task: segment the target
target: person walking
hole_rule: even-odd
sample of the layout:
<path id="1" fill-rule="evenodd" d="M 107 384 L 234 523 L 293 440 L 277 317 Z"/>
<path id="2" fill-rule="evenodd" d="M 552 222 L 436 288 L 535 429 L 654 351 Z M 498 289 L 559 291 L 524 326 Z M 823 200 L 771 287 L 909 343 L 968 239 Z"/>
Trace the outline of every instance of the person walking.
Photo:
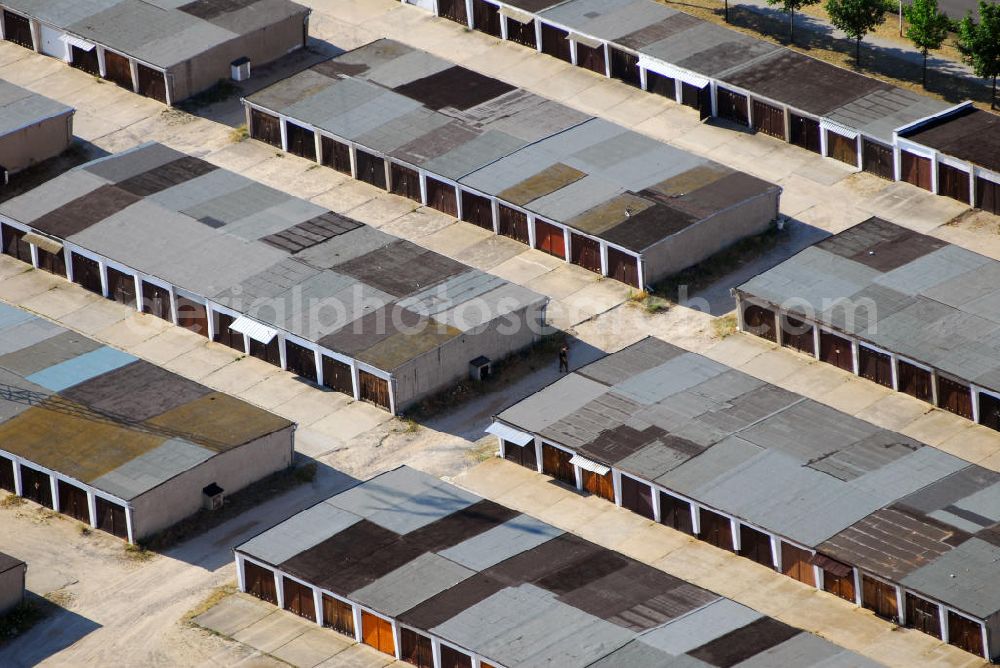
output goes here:
<path id="1" fill-rule="evenodd" d="M 565 342 L 561 347 L 559 351 L 559 371 L 569 373 L 568 356 L 568 346 Z"/>

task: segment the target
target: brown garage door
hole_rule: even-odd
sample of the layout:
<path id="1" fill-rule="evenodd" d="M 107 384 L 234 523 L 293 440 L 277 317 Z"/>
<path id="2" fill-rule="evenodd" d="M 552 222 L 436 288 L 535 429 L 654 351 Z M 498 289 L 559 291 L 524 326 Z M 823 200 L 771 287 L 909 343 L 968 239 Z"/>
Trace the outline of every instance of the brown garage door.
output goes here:
<path id="1" fill-rule="evenodd" d="M 622 475 L 620 478 L 622 500 L 622 506 L 649 519 L 654 519 L 652 500 L 653 491 L 649 485 L 634 479 L 626 475 Z"/>
<path id="2" fill-rule="evenodd" d="M 820 334 L 820 359 L 823 361 L 853 373 L 854 369 L 853 362 L 853 347 L 851 342 L 844 338 L 821 329 Z"/>
<path id="3" fill-rule="evenodd" d="M 2 243 L 2 252 L 7 255 L 14 257 L 25 263 L 31 264 L 32 260 L 31 256 L 30 245 L 23 239 L 26 233 L 9 226 L 0 224 L 0 243 Z"/>
<path id="4" fill-rule="evenodd" d="M 978 393 L 979 419 L 979 423 L 992 429 L 1000 431 L 1000 400 L 990 395 L 982 392 Z"/>
<path id="5" fill-rule="evenodd" d="M 417 171 L 407 167 L 394 163 L 390 163 L 391 187 L 391 192 L 417 202 L 421 202 L 421 197 L 420 178 Z"/>
<path id="6" fill-rule="evenodd" d="M 312 589 L 298 582 L 283 576 L 283 593 L 285 609 L 290 611 L 299 616 L 303 617 L 312 621 L 316 621 L 315 608 Z"/>
<path id="7" fill-rule="evenodd" d="M 803 321 L 787 315 L 782 315 L 782 345 L 810 355 L 815 355 L 815 348 L 814 329 L 812 325 Z"/>
<path id="8" fill-rule="evenodd" d="M 543 467 L 543 473 L 547 474 L 560 481 L 575 487 L 576 482 L 574 468 L 570 461 L 572 457 L 571 453 L 565 451 L 543 443 L 542 445 Z"/>
<path id="9" fill-rule="evenodd" d="M 928 402 L 932 401 L 932 375 L 930 371 L 901 360 L 897 360 L 897 390 Z"/>
<path id="10" fill-rule="evenodd" d="M 636 288 L 640 288 L 638 273 L 638 261 L 635 257 L 609 246 L 608 249 L 608 276 Z"/>
<path id="11" fill-rule="evenodd" d="M 528 223 L 527 214 L 509 207 L 503 204 L 498 204 L 498 230 L 501 235 L 509 237 L 525 244 L 530 244 L 528 228 Z"/>
<path id="12" fill-rule="evenodd" d="M 215 320 L 214 341 L 222 344 L 241 352 L 245 352 L 245 341 L 243 335 L 230 329 L 231 326 L 235 320 L 235 317 L 223 313 L 215 312 L 214 315 Z"/>
<path id="13" fill-rule="evenodd" d="M 828 155 L 833 158 L 850 165 L 856 167 L 858 162 L 857 149 L 857 140 L 848 138 L 833 132 L 827 131 L 828 151 Z"/>
<path id="14" fill-rule="evenodd" d="M 401 660 L 420 668 L 434 668 L 432 642 L 429 637 L 406 628 L 400 628 Z"/>
<path id="15" fill-rule="evenodd" d="M 135 308 L 136 304 L 136 298 L 135 281 L 134 277 L 111 267 L 107 267 L 109 298 L 119 303 Z"/>
<path id="16" fill-rule="evenodd" d="M 606 68 L 603 44 L 593 48 L 577 41 L 576 45 L 578 66 L 602 75 L 606 75 Z"/>
<path id="17" fill-rule="evenodd" d="M 124 56 L 105 50 L 105 78 L 110 81 L 128 90 L 134 90 L 129 59 Z"/>
<path id="18" fill-rule="evenodd" d="M 64 252 L 51 253 L 40 248 L 37 249 L 38 264 L 38 268 L 62 277 L 66 277 L 66 264 Z"/>
<path id="19" fill-rule="evenodd" d="M 355 637 L 354 617 L 352 607 L 348 604 L 324 594 L 322 597 L 323 607 L 323 620 L 324 626 L 332 629 L 338 632 L 353 638 Z"/>
<path id="20" fill-rule="evenodd" d="M 743 319 L 745 331 L 773 342 L 777 342 L 776 331 L 776 315 L 774 311 L 758 305 L 749 303 L 744 303 L 743 308 Z"/>
<path id="21" fill-rule="evenodd" d="M 932 163 L 930 159 L 917 156 L 902 149 L 900 153 L 901 157 L 901 180 L 905 182 L 910 183 L 926 190 L 931 190 L 931 169 Z"/>
<path id="22" fill-rule="evenodd" d="M 601 270 L 600 243 L 595 240 L 575 234 L 571 234 L 571 262 L 593 272 L 600 274 Z"/>
<path id="23" fill-rule="evenodd" d="M 980 624 L 962 616 L 952 611 L 948 611 L 949 643 L 979 656 L 984 656 L 982 629 Z"/>
<path id="24" fill-rule="evenodd" d="M 563 229 L 543 221 L 536 219 L 535 224 L 535 232 L 536 248 L 554 256 L 565 259 L 565 238 Z"/>
<path id="25" fill-rule="evenodd" d="M 792 113 L 790 118 L 791 134 L 791 143 L 816 153 L 821 153 L 820 132 L 819 122 L 810 118 L 800 116 Z"/>
<path id="26" fill-rule="evenodd" d="M 814 568 L 810 562 L 812 554 L 808 551 L 783 541 L 781 544 L 781 554 L 782 572 L 786 575 L 811 586 L 815 586 Z"/>
<path id="27" fill-rule="evenodd" d="M 976 177 L 976 207 L 988 212 L 1000 215 L 1000 184 L 985 179 L 981 177 Z"/>
<path id="28" fill-rule="evenodd" d="M 614 47 L 609 47 L 611 58 L 611 76 L 635 87 L 641 87 L 641 82 L 638 64 L 638 56 L 634 54 L 626 52 Z"/>
<path id="29" fill-rule="evenodd" d="M 749 127 L 748 102 L 746 95 L 720 87 L 717 87 L 717 114 L 719 118 L 725 119 L 741 125 Z"/>
<path id="30" fill-rule="evenodd" d="M 537 47 L 535 24 L 534 20 L 523 23 L 507 16 L 507 36 L 510 41 L 527 46 L 533 49 Z"/>
<path id="31" fill-rule="evenodd" d="M 487 198 L 463 190 L 461 191 L 462 211 L 462 220 L 473 224 L 488 230 L 493 231 L 493 218 L 491 201 Z"/>
<path id="32" fill-rule="evenodd" d="M 892 148 L 883 144 L 867 139 L 863 139 L 863 170 L 889 180 L 894 180 L 894 161 Z"/>
<path id="33" fill-rule="evenodd" d="M 179 326 L 202 336 L 208 337 L 208 319 L 206 305 L 185 297 L 177 296 L 177 308 L 178 326 Z"/>
<path id="34" fill-rule="evenodd" d="M 313 131 L 286 120 L 286 132 L 287 150 L 292 154 L 312 160 L 316 160 L 315 134 Z"/>
<path id="35" fill-rule="evenodd" d="M 700 116 L 702 120 L 711 116 L 711 89 L 709 85 L 698 87 L 686 82 L 682 82 L 682 94 L 681 103 L 686 106 L 699 110 Z"/>
<path id="36" fill-rule="evenodd" d="M 441 212 L 454 217 L 458 216 L 457 199 L 455 186 L 447 184 L 429 176 L 425 177 L 428 201 L 427 205 Z"/>
<path id="37" fill-rule="evenodd" d="M 323 385 L 336 391 L 341 392 L 353 397 L 353 380 L 351 371 L 351 367 L 347 364 L 324 355 L 322 358 L 323 368 Z"/>
<path id="38" fill-rule="evenodd" d="M 362 611 L 362 635 L 363 643 L 380 651 L 386 654 L 395 655 L 395 645 L 393 635 L 391 622 L 375 615 Z"/>
<path id="39" fill-rule="evenodd" d="M 362 400 L 371 402 L 386 409 L 390 408 L 389 384 L 387 380 L 378 377 L 364 371 L 359 371 L 360 397 Z"/>
<path id="40" fill-rule="evenodd" d="M 0 456 L 0 488 L 14 494 L 15 490 L 14 465 L 12 460 L 2 456 Z"/>
<path id="41" fill-rule="evenodd" d="M 21 465 L 22 492 L 22 496 L 48 508 L 53 508 L 51 484 L 49 475 L 30 467 Z"/>
<path id="42" fill-rule="evenodd" d="M 739 554 L 769 568 L 774 568 L 771 543 L 769 536 L 751 527 L 740 524 L 740 547 Z"/>
<path id="43" fill-rule="evenodd" d="M 661 524 L 665 525 L 689 535 L 694 535 L 693 529 L 692 510 L 690 504 L 683 500 L 668 494 L 660 492 L 660 496 Z"/>
<path id="44" fill-rule="evenodd" d="M 914 595 L 909 592 L 905 592 L 906 616 L 906 626 L 941 639 L 939 610 L 938 605 L 932 602 Z"/>
<path id="45" fill-rule="evenodd" d="M 948 165 L 938 163 L 938 194 L 952 198 L 966 204 L 970 203 L 970 180 L 969 173 Z"/>
<path id="46" fill-rule="evenodd" d="M 321 136 L 322 160 L 322 164 L 346 175 L 351 175 L 351 171 L 350 150 L 348 145 L 325 136 Z"/>
<path id="47" fill-rule="evenodd" d="M 83 256 L 76 253 L 71 253 L 73 269 L 73 279 L 75 283 L 96 294 L 102 294 L 102 283 L 99 263 L 95 260 Z"/>
<path id="48" fill-rule="evenodd" d="M 442 645 L 440 650 L 441 668 L 472 668 L 472 657 L 447 645 Z M 488 668 L 487 664 L 482 664 Z"/>
<path id="49" fill-rule="evenodd" d="M 753 102 L 753 126 L 756 131 L 784 140 L 785 134 L 784 111 L 780 108 L 756 99 Z"/>
<path id="50" fill-rule="evenodd" d="M 892 621 L 898 617 L 898 610 L 896 594 L 896 588 L 892 585 L 862 574 L 862 606 L 874 612 L 878 616 Z"/>
<path id="51" fill-rule="evenodd" d="M 873 350 L 863 345 L 859 346 L 859 375 L 887 387 L 892 387 L 891 355 Z"/>
<path id="52" fill-rule="evenodd" d="M 545 23 L 541 21 L 542 45 L 542 52 L 566 62 L 572 62 L 568 33 L 565 31 Z"/>
<path id="53" fill-rule="evenodd" d="M 972 403 L 969 385 L 938 375 L 938 401 L 940 407 L 968 419 L 972 419 Z"/>
<path id="54" fill-rule="evenodd" d="M 500 22 L 499 7 L 484 0 L 473 0 L 473 25 L 475 29 L 498 38 L 502 35 Z"/>
<path id="55" fill-rule="evenodd" d="M 673 78 L 667 77 L 658 73 L 647 70 L 647 91 L 667 98 L 672 100 L 676 100 L 676 84 Z"/>
<path id="56" fill-rule="evenodd" d="M 856 603 L 856 596 L 853 572 L 843 575 L 836 574 L 828 570 L 824 569 L 824 591 L 835 595 L 845 600 Z"/>
<path id="57" fill-rule="evenodd" d="M 89 523 L 90 519 L 87 492 L 73 485 L 61 480 L 58 483 L 58 488 L 60 512 L 82 522 Z"/>
<path id="58" fill-rule="evenodd" d="M 252 563 L 248 561 L 244 561 L 244 582 L 247 593 L 266 601 L 276 605 L 277 601 L 276 587 L 274 573 L 270 570 Z"/>
<path id="59" fill-rule="evenodd" d="M 5 39 L 29 49 L 34 49 L 33 41 L 30 26 L 30 22 L 27 18 L 3 9 L 4 29 Z"/>
<path id="60" fill-rule="evenodd" d="M 71 48 L 71 66 L 88 73 L 96 77 L 100 77 L 100 70 L 96 47 L 86 51 L 74 45 Z"/>
<path id="61" fill-rule="evenodd" d="M 467 25 L 468 19 L 465 0 L 438 0 L 438 15 L 464 25 Z"/>
<path id="62" fill-rule="evenodd" d="M 732 527 L 730 519 L 707 509 L 700 508 L 700 517 L 701 531 L 698 536 L 702 540 L 722 549 L 730 551 L 734 551 L 732 531 Z"/>
<path id="63" fill-rule="evenodd" d="M 277 335 L 266 344 L 249 337 L 249 355 L 256 358 L 269 363 L 275 366 L 280 366 L 280 350 Z"/>
<path id="64" fill-rule="evenodd" d="M 508 461 L 518 464 L 532 470 L 537 470 L 537 457 L 534 442 L 529 442 L 524 447 L 508 441 L 504 441 L 504 458 Z"/>
<path id="65" fill-rule="evenodd" d="M 251 109 L 250 114 L 250 126 L 249 131 L 251 138 L 257 139 L 277 148 L 282 148 L 280 126 L 279 118 L 256 109 Z"/>
<path id="66" fill-rule="evenodd" d="M 167 289 L 145 281 L 142 281 L 142 301 L 143 305 L 142 312 L 153 315 L 159 318 L 172 322 L 170 294 Z"/>
<path id="67" fill-rule="evenodd" d="M 357 174 L 356 178 L 370 184 L 382 189 L 386 189 L 386 183 L 385 164 L 383 159 L 356 148 L 356 160 Z"/>
<path id="68" fill-rule="evenodd" d="M 147 97 L 154 99 L 163 103 L 167 103 L 166 90 L 165 74 L 142 64 L 137 64 L 137 73 L 138 77 L 139 93 Z"/>
<path id="69" fill-rule="evenodd" d="M 286 369 L 291 372 L 301 377 L 306 378 L 314 382 L 317 380 L 315 355 L 313 351 L 291 341 L 286 340 L 285 344 L 286 354 Z"/>
<path id="70" fill-rule="evenodd" d="M 613 483 L 612 474 L 609 470 L 606 474 L 601 475 L 594 472 L 582 470 L 582 481 L 584 490 L 592 494 L 613 502 L 615 497 Z"/>
<path id="71" fill-rule="evenodd" d="M 128 535 L 127 520 L 125 508 L 121 505 L 98 497 L 96 500 L 97 522 L 98 528 L 104 531 L 120 538 L 127 539 Z"/>

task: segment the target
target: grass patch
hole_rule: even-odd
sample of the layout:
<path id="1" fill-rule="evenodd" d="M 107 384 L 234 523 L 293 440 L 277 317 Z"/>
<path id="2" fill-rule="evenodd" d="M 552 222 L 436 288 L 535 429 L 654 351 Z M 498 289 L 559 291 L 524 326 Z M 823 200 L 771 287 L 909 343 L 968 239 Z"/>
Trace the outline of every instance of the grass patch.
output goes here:
<path id="1" fill-rule="evenodd" d="M 300 466 L 293 466 L 273 474 L 231 495 L 225 496 L 223 508 L 212 511 L 203 508 L 193 515 L 144 540 L 139 547 L 127 545 L 126 553 L 130 548 L 156 552 L 161 552 L 207 531 L 241 514 L 262 502 L 284 493 L 300 485 L 310 483 L 316 476 L 317 468 L 315 462 Z"/>
<path id="2" fill-rule="evenodd" d="M 14 494 L 8 494 L 1 499 L 0 500 L 0 508 L 15 508 L 23 505 L 27 502 L 25 499 Z"/>
<path id="3" fill-rule="evenodd" d="M 0 616 L 0 646 L 25 633 L 45 618 L 51 611 L 52 604 L 42 598 L 31 598 L 22 602 L 5 615 Z"/>
<path id="4" fill-rule="evenodd" d="M 670 306 L 668 301 L 660 296 L 650 294 L 643 290 L 637 291 L 630 290 L 627 297 L 627 303 L 632 306 L 642 308 L 647 314 L 654 315 L 658 313 L 668 311 Z"/>
<path id="5" fill-rule="evenodd" d="M 185 100 L 177 106 L 185 111 L 192 112 L 226 101 L 241 92 L 241 89 L 231 81 L 227 79 L 220 79 L 213 86 Z"/>
<path id="6" fill-rule="evenodd" d="M 209 595 L 199 604 L 184 614 L 181 621 L 186 624 L 191 625 L 196 625 L 194 619 L 208 611 L 214 607 L 224 599 L 238 591 L 236 587 L 233 583 L 214 588 Z"/>
<path id="7" fill-rule="evenodd" d="M 129 561 L 140 562 L 145 562 L 151 560 L 155 555 L 143 545 L 137 545 L 126 543 L 124 546 L 124 555 Z"/>
<path id="8" fill-rule="evenodd" d="M 654 286 L 653 295 L 673 303 L 679 303 L 682 299 L 693 295 L 726 275 L 755 260 L 761 255 L 771 250 L 779 244 L 783 236 L 776 223 L 772 223 L 765 231 L 757 235 L 745 238 L 727 247 L 697 264 L 667 278 Z"/>
<path id="9" fill-rule="evenodd" d="M 737 330 L 737 319 L 735 314 L 728 314 L 714 319 L 712 324 L 714 333 L 717 338 L 724 339 L 734 334 Z"/>
<path id="10" fill-rule="evenodd" d="M 229 136 L 231 143 L 239 143 L 249 138 L 249 132 L 246 124 L 241 124 L 230 131 Z"/>
<path id="11" fill-rule="evenodd" d="M 405 412 L 402 417 L 407 421 L 406 431 L 410 431 L 409 423 L 416 425 L 471 400 L 503 389 L 542 367 L 550 365 L 556 367 L 558 360 L 557 355 L 560 348 L 566 339 L 566 335 L 560 332 L 544 336 L 532 345 L 501 360 L 493 362 L 491 375 L 486 381 L 474 381 L 466 378 L 446 390 L 426 398 Z"/>

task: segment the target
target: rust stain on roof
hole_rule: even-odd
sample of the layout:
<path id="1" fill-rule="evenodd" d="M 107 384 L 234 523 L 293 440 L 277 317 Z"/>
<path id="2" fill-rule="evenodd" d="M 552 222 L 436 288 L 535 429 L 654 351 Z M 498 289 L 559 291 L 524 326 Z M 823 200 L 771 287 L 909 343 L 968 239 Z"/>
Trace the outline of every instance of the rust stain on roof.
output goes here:
<path id="1" fill-rule="evenodd" d="M 216 452 L 222 452 L 292 425 L 290 421 L 256 407 L 244 401 L 219 392 L 214 392 L 169 411 L 149 420 L 148 424 L 166 429 L 172 432 L 189 434 L 188 439 Z M 203 434 L 208 438 L 200 439 L 199 434 Z"/>
<path id="2" fill-rule="evenodd" d="M 436 321 L 427 321 L 425 326 L 419 332 L 413 333 L 400 332 L 381 341 L 357 356 L 362 361 L 382 369 L 393 370 L 424 353 L 431 351 L 463 333 L 456 328 Z"/>
<path id="3" fill-rule="evenodd" d="M 520 206 L 565 187 L 585 177 L 585 173 L 563 163 L 557 163 L 505 190 L 499 194 L 499 198 Z"/>
<path id="4" fill-rule="evenodd" d="M 705 164 L 695 167 L 671 178 L 649 187 L 648 191 L 670 198 L 682 196 L 716 181 L 727 175 L 731 171 L 720 165 Z"/>
<path id="5" fill-rule="evenodd" d="M 569 225 L 589 234 L 598 235 L 624 222 L 632 216 L 653 206 L 653 202 L 632 193 L 624 193 L 569 220 Z"/>

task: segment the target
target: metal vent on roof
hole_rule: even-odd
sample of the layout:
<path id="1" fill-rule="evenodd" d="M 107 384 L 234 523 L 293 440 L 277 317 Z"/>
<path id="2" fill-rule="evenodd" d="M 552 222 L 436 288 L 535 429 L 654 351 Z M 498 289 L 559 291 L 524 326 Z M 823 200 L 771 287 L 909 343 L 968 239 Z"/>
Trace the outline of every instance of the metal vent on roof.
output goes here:
<path id="1" fill-rule="evenodd" d="M 490 434 L 497 436 L 505 441 L 513 443 L 519 446 L 523 446 L 532 441 L 533 437 L 529 434 L 513 428 L 498 422 L 493 422 L 485 431 Z"/>
<path id="2" fill-rule="evenodd" d="M 63 252 L 63 244 L 58 241 L 36 233 L 31 232 L 24 235 L 23 241 L 33 245 L 44 251 L 53 254 L 57 254 Z"/>
<path id="3" fill-rule="evenodd" d="M 277 335 L 277 331 L 274 329 L 243 316 L 239 316 L 229 327 L 230 330 L 238 333 L 245 334 L 252 339 L 266 345 L 272 341 Z"/>
<path id="4" fill-rule="evenodd" d="M 577 454 L 570 459 L 570 464 L 578 466 L 582 469 L 589 471 L 601 476 L 605 475 L 610 471 L 609 467 L 596 463 Z"/>

